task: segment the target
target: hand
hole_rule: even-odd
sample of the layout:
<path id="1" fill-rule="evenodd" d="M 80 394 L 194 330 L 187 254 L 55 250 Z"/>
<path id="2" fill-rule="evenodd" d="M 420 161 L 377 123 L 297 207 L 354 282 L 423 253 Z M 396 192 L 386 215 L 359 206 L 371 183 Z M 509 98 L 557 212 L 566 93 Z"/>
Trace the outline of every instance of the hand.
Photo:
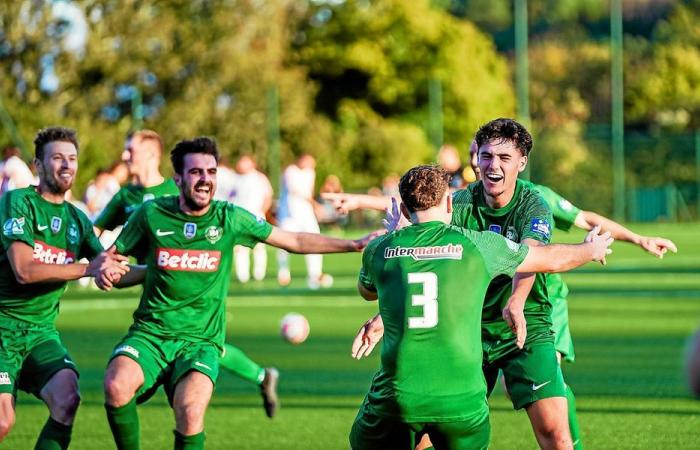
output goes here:
<path id="1" fill-rule="evenodd" d="M 526 321 L 524 314 L 524 304 L 525 300 L 519 300 L 514 297 L 510 297 L 502 312 L 503 318 L 511 329 L 516 335 L 516 344 L 520 350 L 523 348 L 527 334 Z"/>
<path id="2" fill-rule="evenodd" d="M 321 199 L 332 201 L 335 208 L 338 213 L 343 214 L 348 214 L 349 212 L 360 208 L 359 200 L 353 194 L 341 193 L 321 193 Z"/>
<path id="3" fill-rule="evenodd" d="M 352 357 L 358 360 L 369 355 L 383 336 L 384 330 L 383 322 L 381 317 L 378 313 L 377 315 L 365 322 L 358 332 L 352 344 Z"/>
<path id="4" fill-rule="evenodd" d="M 600 234 L 601 226 L 597 225 L 588 233 L 584 241 L 586 243 L 592 243 L 594 248 L 592 260 L 601 262 L 602 265 L 606 265 L 605 257 L 612 253 L 612 249 L 609 248 L 615 240 L 610 236 L 610 232 L 607 232 Z"/>
<path id="5" fill-rule="evenodd" d="M 387 233 L 387 230 L 381 229 L 372 232 L 361 238 L 353 241 L 355 246 L 355 251 L 362 251 L 369 243 L 372 240 Z"/>
<path id="6" fill-rule="evenodd" d="M 108 250 L 101 253 L 89 263 L 87 270 L 87 275 L 94 277 L 97 285 L 102 289 L 108 289 L 112 287 L 114 283 L 118 282 L 122 275 L 129 271 L 129 267 L 127 266 L 128 258 L 122 255 L 116 253 L 115 247 L 112 247 Z"/>
<path id="7" fill-rule="evenodd" d="M 381 221 L 388 232 L 391 232 L 399 228 L 399 225 L 401 221 L 402 215 L 399 209 L 398 204 L 396 198 L 392 197 L 391 200 L 391 207 L 386 209 L 386 218 Z"/>
<path id="8" fill-rule="evenodd" d="M 670 240 L 658 237 L 652 237 L 642 236 L 639 245 L 645 250 L 651 254 L 661 259 L 666 254 L 669 249 L 674 253 L 677 253 L 677 248 L 675 244 Z"/>

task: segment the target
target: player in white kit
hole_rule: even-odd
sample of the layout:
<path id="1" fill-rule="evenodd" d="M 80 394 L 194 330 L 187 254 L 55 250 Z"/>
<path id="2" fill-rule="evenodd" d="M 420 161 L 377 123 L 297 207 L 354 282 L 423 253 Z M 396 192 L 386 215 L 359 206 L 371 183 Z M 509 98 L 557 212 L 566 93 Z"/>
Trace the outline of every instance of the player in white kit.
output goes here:
<path id="1" fill-rule="evenodd" d="M 303 154 L 298 157 L 295 163 L 287 167 L 284 171 L 277 215 L 280 227 L 286 231 L 298 232 L 321 233 L 313 207 L 313 198 L 315 179 L 315 160 L 311 155 Z M 322 286 L 326 287 L 332 285 L 332 278 L 328 275 L 324 275 L 322 271 L 322 256 L 317 254 L 305 255 L 308 279 L 308 286 L 313 289 L 317 289 Z M 288 255 L 286 251 L 278 250 L 278 280 L 281 285 L 288 285 L 291 281 L 291 275 L 289 267 Z"/>

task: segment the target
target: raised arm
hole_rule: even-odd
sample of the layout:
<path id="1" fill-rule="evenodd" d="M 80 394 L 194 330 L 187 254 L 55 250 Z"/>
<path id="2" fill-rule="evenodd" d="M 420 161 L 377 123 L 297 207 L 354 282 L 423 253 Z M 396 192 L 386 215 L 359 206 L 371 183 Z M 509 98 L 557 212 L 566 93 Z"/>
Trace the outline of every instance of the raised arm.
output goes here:
<path id="1" fill-rule="evenodd" d="M 383 232 L 373 232 L 359 239 L 353 240 L 334 238 L 318 234 L 310 233 L 299 233 L 286 231 L 274 226 L 269 236 L 265 241 L 269 245 L 286 250 L 292 253 L 314 254 L 323 253 L 341 253 L 362 251 L 369 241 Z"/>
<path id="2" fill-rule="evenodd" d="M 322 193 L 321 198 L 332 201 L 336 209 L 340 212 L 346 214 L 351 211 L 359 209 L 369 209 L 383 211 L 391 207 L 391 197 L 383 196 L 374 196 L 362 194 L 338 193 Z"/>
<path id="3" fill-rule="evenodd" d="M 669 250 L 675 253 L 677 252 L 677 248 L 673 242 L 665 238 L 644 236 L 637 234 L 620 224 L 608 218 L 593 212 L 581 210 L 576 217 L 574 224 L 578 227 L 588 231 L 596 226 L 600 226 L 604 231 L 608 231 L 614 239 L 631 243 L 637 245 L 651 254 L 660 258 Z"/>

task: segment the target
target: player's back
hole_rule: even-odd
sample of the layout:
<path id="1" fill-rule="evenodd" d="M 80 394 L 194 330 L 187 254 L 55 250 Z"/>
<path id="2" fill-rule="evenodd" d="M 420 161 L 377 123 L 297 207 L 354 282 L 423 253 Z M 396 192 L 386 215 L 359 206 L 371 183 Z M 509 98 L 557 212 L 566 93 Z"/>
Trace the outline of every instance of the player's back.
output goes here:
<path id="1" fill-rule="evenodd" d="M 482 353 L 480 330 L 481 311 L 485 292 L 491 279 L 484 257 L 472 238 L 479 233 L 437 222 L 428 222 L 411 226 L 388 235 L 369 247 L 364 266 L 377 289 L 380 309 L 385 328 L 382 352 L 382 366 L 374 381 L 373 389 L 370 393 L 370 403 L 379 415 L 397 416 L 406 421 L 433 421 L 466 420 L 482 416 L 487 409 L 485 397 L 486 389 L 481 371 Z"/>

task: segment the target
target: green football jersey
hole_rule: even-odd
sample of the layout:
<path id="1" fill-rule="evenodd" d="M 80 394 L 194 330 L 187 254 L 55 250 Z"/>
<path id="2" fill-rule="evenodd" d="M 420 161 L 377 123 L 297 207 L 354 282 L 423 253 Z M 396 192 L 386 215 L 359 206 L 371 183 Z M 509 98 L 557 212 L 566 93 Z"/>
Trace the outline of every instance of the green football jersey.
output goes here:
<path id="1" fill-rule="evenodd" d="M 22 285 L 18 283 L 9 261 L 7 251 L 13 242 L 23 242 L 33 248 L 33 261 L 44 264 L 68 264 L 73 263 L 84 257 L 91 259 L 103 250 L 93 231 L 92 224 L 85 214 L 67 201 L 57 205 L 46 200 L 32 187 L 8 191 L 0 199 L 0 220 L 4 226 L 0 241 L 0 327 L 13 321 L 39 326 L 53 326 L 59 309 L 59 300 L 66 287 L 66 282 L 36 283 Z"/>
<path id="2" fill-rule="evenodd" d="M 208 212 L 202 216 L 189 216 L 179 209 L 179 196 L 166 196 L 145 203 L 132 214 L 115 243 L 118 252 L 140 258 L 148 267 L 140 303 L 134 314 L 132 329 L 142 330 L 163 338 L 175 338 L 194 341 L 210 341 L 220 346 L 224 344 L 225 324 L 225 302 L 228 291 L 232 260 L 232 249 L 235 244 L 250 247 L 268 238 L 273 226 L 243 209 L 222 201 L 213 201 Z"/>
<path id="3" fill-rule="evenodd" d="M 103 211 L 94 222 L 97 227 L 102 229 L 111 230 L 125 223 L 131 214 L 144 202 L 165 196 L 179 196 L 179 189 L 173 179 L 168 179 L 158 185 L 150 187 L 146 187 L 130 184 L 121 188 L 110 201 Z"/>
<path id="4" fill-rule="evenodd" d="M 482 372 L 482 350 L 480 332 L 481 312 L 487 288 L 492 278 L 497 275 L 512 276 L 527 254 L 529 248 L 491 233 L 480 233 L 438 222 L 428 222 L 410 226 L 372 241 L 364 252 L 360 280 L 363 286 L 378 293 L 380 311 L 385 328 L 381 356 L 381 368 L 374 377 L 367 401 L 377 415 L 396 418 L 408 422 L 481 421 L 488 413 L 485 382 Z"/>
<path id="5" fill-rule="evenodd" d="M 577 216 L 582 211 L 566 199 L 548 187 L 524 181 L 524 183 L 530 185 L 539 192 L 552 211 L 555 228 L 565 231 L 569 231 L 574 224 Z M 546 274 L 546 281 L 547 291 L 551 302 L 563 301 L 568 297 L 569 290 L 561 275 L 557 273 Z M 558 320 L 568 321 L 568 314 L 566 308 L 553 308 L 553 323 L 557 323 Z"/>
<path id="6" fill-rule="evenodd" d="M 539 193 L 527 183 L 517 180 L 514 195 L 509 204 L 501 208 L 494 209 L 486 205 L 482 182 L 473 183 L 463 190 L 456 191 L 453 195 L 453 211 L 452 224 L 476 231 L 492 231 L 516 242 L 521 242 L 525 239 L 533 239 L 546 244 L 550 241 L 552 218 L 551 212 Z M 485 298 L 482 320 L 482 337 L 485 349 L 503 344 L 508 345 L 514 342 L 515 335 L 502 318 L 502 311 L 512 292 L 512 277 L 504 275 L 498 277 L 491 282 Z M 551 304 L 548 297 L 544 274 L 536 274 L 536 280 L 526 301 L 524 311 L 527 320 L 528 340 L 551 332 Z"/>

